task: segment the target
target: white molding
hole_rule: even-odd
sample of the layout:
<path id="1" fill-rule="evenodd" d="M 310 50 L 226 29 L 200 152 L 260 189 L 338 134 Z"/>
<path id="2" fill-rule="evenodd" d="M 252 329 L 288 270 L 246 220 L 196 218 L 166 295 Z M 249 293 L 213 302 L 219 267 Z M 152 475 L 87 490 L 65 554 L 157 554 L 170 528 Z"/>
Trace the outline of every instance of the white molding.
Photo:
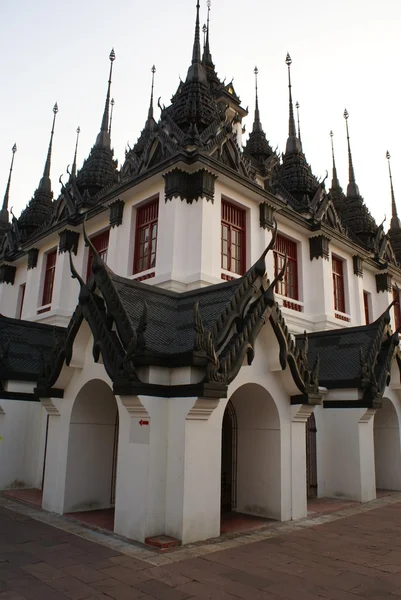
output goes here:
<path id="1" fill-rule="evenodd" d="M 194 404 L 190 410 L 187 415 L 186 420 L 208 420 L 210 416 L 215 409 L 218 405 L 221 399 L 215 399 L 197 398 Z"/>

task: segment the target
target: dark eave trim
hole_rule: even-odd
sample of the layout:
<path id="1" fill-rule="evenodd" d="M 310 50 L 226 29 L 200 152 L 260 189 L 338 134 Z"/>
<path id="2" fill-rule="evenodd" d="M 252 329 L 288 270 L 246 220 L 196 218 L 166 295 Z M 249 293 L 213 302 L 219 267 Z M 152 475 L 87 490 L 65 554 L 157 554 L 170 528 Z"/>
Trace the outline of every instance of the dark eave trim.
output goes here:
<path id="1" fill-rule="evenodd" d="M 14 400 L 32 402 L 40 402 L 40 399 L 33 393 L 13 392 L 9 392 L 0 390 L 0 400 Z"/>
<path id="2" fill-rule="evenodd" d="M 374 408 L 372 401 L 362 399 L 360 400 L 352 400 L 338 401 L 340 400 L 323 401 L 323 408 L 326 409 L 338 409 L 338 408 L 342 409 L 365 408 Z"/>

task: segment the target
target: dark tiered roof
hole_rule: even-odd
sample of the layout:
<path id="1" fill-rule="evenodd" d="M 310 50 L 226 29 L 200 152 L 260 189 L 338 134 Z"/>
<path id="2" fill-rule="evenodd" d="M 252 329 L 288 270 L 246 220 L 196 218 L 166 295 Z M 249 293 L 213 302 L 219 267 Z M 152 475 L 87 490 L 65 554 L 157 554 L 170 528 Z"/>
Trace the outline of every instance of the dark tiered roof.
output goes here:
<path id="1" fill-rule="evenodd" d="M 66 330 L 63 328 L 0 316 L 0 380 L 9 380 L 37 381 L 43 371 L 44 363 L 49 360 L 54 349 L 64 338 Z"/>
<path id="2" fill-rule="evenodd" d="M 309 363 L 319 359 L 319 385 L 329 389 L 348 388 L 357 388 L 363 391 L 365 402 L 375 405 L 382 397 L 384 389 L 389 382 L 392 361 L 396 353 L 398 362 L 400 357 L 398 347 L 399 337 L 397 332 L 393 333 L 390 326 L 390 306 L 386 312 L 374 322 L 369 325 L 310 333 L 307 339 L 307 354 Z M 304 336 L 297 336 L 297 344 L 304 346 Z"/>

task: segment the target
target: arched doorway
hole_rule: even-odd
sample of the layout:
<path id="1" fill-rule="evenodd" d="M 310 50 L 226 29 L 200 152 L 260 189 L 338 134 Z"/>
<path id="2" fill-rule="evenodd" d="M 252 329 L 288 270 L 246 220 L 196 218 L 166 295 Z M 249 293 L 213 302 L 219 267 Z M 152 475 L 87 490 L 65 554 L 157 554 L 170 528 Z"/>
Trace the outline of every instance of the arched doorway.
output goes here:
<path id="1" fill-rule="evenodd" d="M 221 510 L 222 514 L 232 512 L 236 507 L 236 482 L 237 460 L 237 421 L 234 407 L 231 401 L 229 401 L 224 412 L 222 427 L 222 443 L 221 476 Z"/>
<path id="2" fill-rule="evenodd" d="M 307 498 L 316 498 L 318 490 L 317 481 L 317 460 L 316 441 L 317 431 L 314 413 L 312 413 L 309 417 L 306 424 L 306 470 L 307 492 Z"/>
<path id="3" fill-rule="evenodd" d="M 92 380 L 83 386 L 75 400 L 70 419 L 64 508 L 64 512 L 79 512 L 103 509 L 107 509 L 114 505 L 117 467 L 118 429 L 118 407 L 111 389 L 106 383 L 100 380 Z"/>
<path id="4" fill-rule="evenodd" d="M 229 510 L 258 517 L 281 519 L 281 435 L 279 414 L 275 403 L 268 391 L 258 384 L 250 383 L 242 386 L 232 394 L 225 411 L 222 424 L 222 491 L 221 500 L 222 510 Z"/>
<path id="5" fill-rule="evenodd" d="M 377 489 L 390 490 L 401 490 L 401 449 L 399 419 L 395 407 L 389 398 L 383 398 L 382 408 L 376 410 L 374 421 L 374 443 L 376 486 Z"/>

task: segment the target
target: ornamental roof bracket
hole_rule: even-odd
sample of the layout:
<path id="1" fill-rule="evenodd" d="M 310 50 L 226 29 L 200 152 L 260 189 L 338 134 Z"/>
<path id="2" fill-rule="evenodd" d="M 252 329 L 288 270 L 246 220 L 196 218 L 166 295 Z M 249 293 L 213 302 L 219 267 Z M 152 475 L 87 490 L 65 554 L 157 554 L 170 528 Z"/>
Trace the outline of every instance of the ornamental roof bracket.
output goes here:
<path id="1" fill-rule="evenodd" d="M 102 295 L 106 305 L 109 319 L 109 327 L 114 320 L 120 340 L 124 348 L 130 347 L 131 341 L 135 334 L 131 324 L 113 284 L 111 277 L 112 272 L 102 260 L 87 234 L 84 220 L 83 225 L 83 233 L 85 244 L 90 247 L 93 254 L 92 269 L 95 283 Z M 144 332 L 146 328 L 146 316 L 147 308 L 145 305 L 143 320 L 140 325 L 140 330 L 142 344 L 144 347 Z"/>

